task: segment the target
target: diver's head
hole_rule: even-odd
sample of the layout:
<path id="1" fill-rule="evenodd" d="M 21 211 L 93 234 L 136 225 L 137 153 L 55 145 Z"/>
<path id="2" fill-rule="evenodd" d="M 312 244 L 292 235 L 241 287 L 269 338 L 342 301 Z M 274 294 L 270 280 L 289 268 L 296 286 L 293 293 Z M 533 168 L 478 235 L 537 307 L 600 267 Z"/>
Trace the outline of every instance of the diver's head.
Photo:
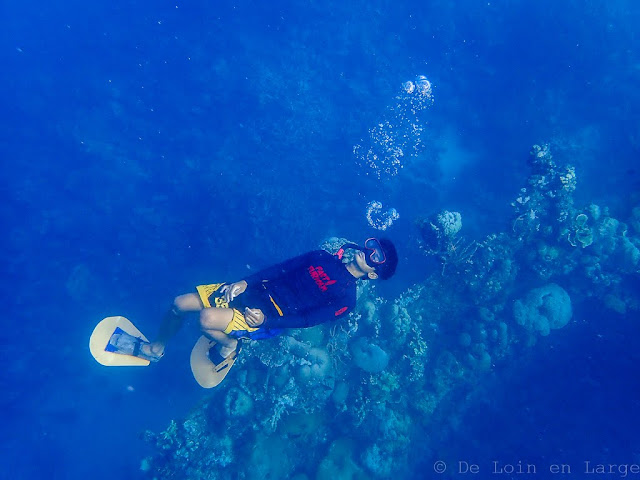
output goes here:
<path id="1" fill-rule="evenodd" d="M 351 248 L 359 251 L 355 256 L 354 262 L 360 271 L 364 274 L 362 278 L 374 279 L 379 278 L 385 280 L 391 278 L 395 272 L 398 260 L 397 253 L 395 247 L 391 241 L 387 239 L 368 238 L 365 242 L 363 247 L 356 244 L 350 243 L 343 245 L 338 252 L 338 256 L 341 258 L 345 248 Z"/>

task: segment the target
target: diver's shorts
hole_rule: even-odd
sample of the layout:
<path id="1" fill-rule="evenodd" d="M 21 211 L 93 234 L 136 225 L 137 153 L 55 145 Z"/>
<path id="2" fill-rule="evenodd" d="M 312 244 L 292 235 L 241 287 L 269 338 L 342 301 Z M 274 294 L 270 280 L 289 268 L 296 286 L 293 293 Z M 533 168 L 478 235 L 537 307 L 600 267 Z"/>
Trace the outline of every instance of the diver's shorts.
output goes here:
<path id="1" fill-rule="evenodd" d="M 215 284 L 200 285 L 195 288 L 205 308 L 231 308 L 233 312 L 233 318 L 227 326 L 223 333 L 235 338 L 260 339 L 273 337 L 281 332 L 278 330 L 272 330 L 259 327 L 250 327 L 246 322 L 244 315 L 236 306 L 244 309 L 245 305 L 237 300 L 245 295 L 242 294 L 231 302 L 226 302 L 224 295 L 219 292 L 226 283 L 219 283 Z M 259 304 L 249 308 L 260 308 Z"/>

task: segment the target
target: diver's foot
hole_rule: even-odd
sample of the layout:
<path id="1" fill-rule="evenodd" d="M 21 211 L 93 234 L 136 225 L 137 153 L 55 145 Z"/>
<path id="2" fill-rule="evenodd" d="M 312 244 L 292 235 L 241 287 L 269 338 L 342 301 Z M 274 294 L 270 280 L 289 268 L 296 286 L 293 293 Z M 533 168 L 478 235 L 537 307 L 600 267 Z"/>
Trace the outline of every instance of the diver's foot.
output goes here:
<path id="1" fill-rule="evenodd" d="M 231 346 L 223 346 L 220 344 L 217 345 L 219 355 L 224 359 L 225 359 L 230 355 L 236 351 L 238 343 L 238 339 L 234 340 L 234 341 Z"/>
<path id="2" fill-rule="evenodd" d="M 115 348 L 117 353 L 129 355 L 133 355 L 137 342 L 136 338 L 130 335 L 121 333 L 114 333 L 108 342 Z"/>
<path id="3" fill-rule="evenodd" d="M 165 346 L 159 343 L 145 343 L 140 346 L 140 352 L 142 357 L 154 362 L 159 361 L 163 357 Z"/>
<path id="4" fill-rule="evenodd" d="M 232 365 L 236 355 L 238 354 L 241 348 L 240 340 L 234 339 L 234 342 L 229 346 L 223 346 L 220 344 L 216 344 L 211 347 L 208 352 L 208 357 L 217 370 L 223 366 L 231 364 Z"/>

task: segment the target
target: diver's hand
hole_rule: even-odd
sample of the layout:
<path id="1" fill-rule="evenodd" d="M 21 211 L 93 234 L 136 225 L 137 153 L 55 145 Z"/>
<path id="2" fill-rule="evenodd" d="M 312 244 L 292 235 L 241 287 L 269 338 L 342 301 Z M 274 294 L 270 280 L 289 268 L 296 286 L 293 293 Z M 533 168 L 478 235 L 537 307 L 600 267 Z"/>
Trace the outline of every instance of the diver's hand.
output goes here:
<path id="1" fill-rule="evenodd" d="M 247 287 L 247 282 L 243 280 L 228 285 L 224 285 L 221 289 L 221 292 L 224 296 L 225 302 L 230 302 L 245 291 Z"/>
<path id="2" fill-rule="evenodd" d="M 247 323 L 250 327 L 257 327 L 263 324 L 265 319 L 264 313 L 259 309 L 251 309 L 247 307 L 244 312 L 245 319 Z"/>

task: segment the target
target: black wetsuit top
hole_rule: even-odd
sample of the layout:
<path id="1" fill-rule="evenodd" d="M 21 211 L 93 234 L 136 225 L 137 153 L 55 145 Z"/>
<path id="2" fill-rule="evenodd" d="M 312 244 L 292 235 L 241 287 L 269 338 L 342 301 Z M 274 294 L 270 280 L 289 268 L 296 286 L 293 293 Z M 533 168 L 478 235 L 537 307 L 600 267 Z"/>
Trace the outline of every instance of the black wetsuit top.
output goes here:
<path id="1" fill-rule="evenodd" d="M 261 308 L 266 317 L 263 327 L 268 329 L 291 328 L 305 328 L 346 316 L 356 305 L 356 278 L 351 275 L 339 258 L 323 250 L 319 250 L 304 254 L 258 272 L 246 278 L 247 290 L 237 298 L 253 308 Z"/>

